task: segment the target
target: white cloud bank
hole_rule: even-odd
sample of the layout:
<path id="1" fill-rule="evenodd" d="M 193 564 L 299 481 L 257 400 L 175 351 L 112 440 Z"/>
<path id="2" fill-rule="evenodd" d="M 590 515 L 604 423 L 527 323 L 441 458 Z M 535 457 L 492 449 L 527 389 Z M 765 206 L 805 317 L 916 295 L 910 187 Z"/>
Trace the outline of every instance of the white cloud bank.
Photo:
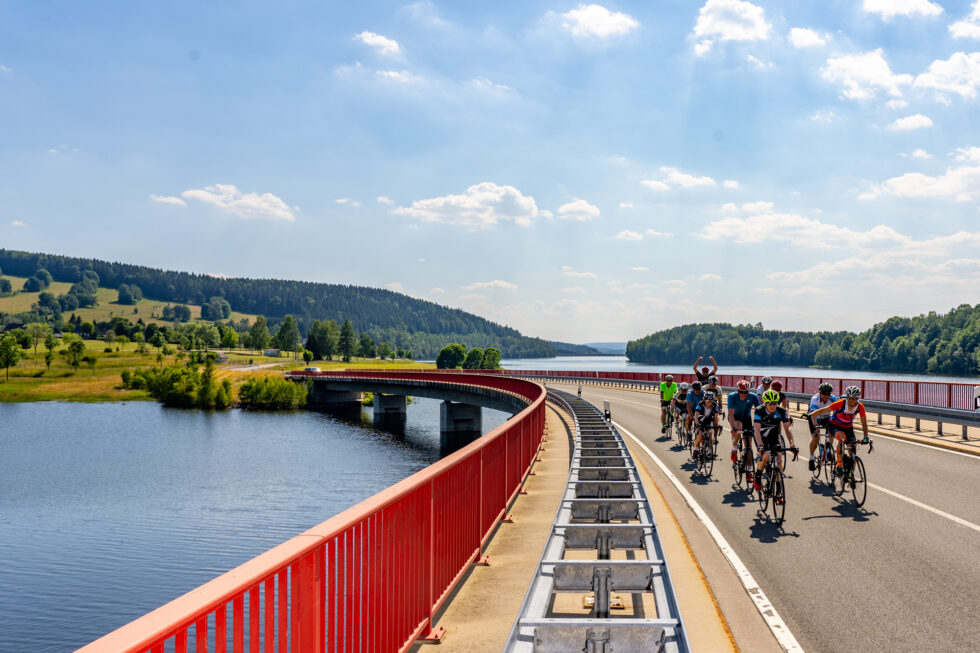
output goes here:
<path id="1" fill-rule="evenodd" d="M 511 221 L 520 226 L 529 227 L 535 219 L 541 217 L 552 217 L 550 211 L 539 210 L 533 197 L 524 195 L 513 186 L 496 184 L 492 182 L 483 182 L 469 187 L 464 193 L 414 201 L 410 207 L 398 207 L 392 210 L 393 214 L 411 217 L 427 223 L 442 223 L 465 227 L 472 230 L 487 229 L 502 222 Z"/>
<path id="2" fill-rule="evenodd" d="M 512 290 L 517 289 L 518 286 L 512 283 L 502 280 L 491 280 L 493 281 L 481 282 L 477 282 L 459 287 L 463 290 L 471 291 L 481 289 L 497 289 Z"/>
<path id="3" fill-rule="evenodd" d="M 187 207 L 187 203 L 181 198 L 173 196 L 165 196 L 150 194 L 149 197 L 150 201 L 157 203 L 167 204 Z"/>
<path id="4" fill-rule="evenodd" d="M 694 50 L 699 57 L 708 53 L 715 42 L 735 41 L 748 42 L 768 39 L 772 26 L 766 22 L 764 8 L 741 0 L 708 0 L 700 10 L 694 29 L 694 35 L 698 39 Z"/>
<path id="5" fill-rule="evenodd" d="M 397 56 L 401 54 L 401 50 L 399 45 L 396 41 L 375 33 L 364 31 L 354 36 L 354 39 L 360 41 L 366 45 L 373 48 L 378 54 L 385 56 Z"/>
<path id="6" fill-rule="evenodd" d="M 192 189 L 184 191 L 181 195 L 185 200 L 196 200 L 215 206 L 224 212 L 242 219 L 264 219 L 294 221 L 295 217 L 287 204 L 280 198 L 270 193 L 244 193 L 232 184 L 216 184 L 202 189 Z"/>
<path id="7" fill-rule="evenodd" d="M 581 4 L 576 8 L 561 15 L 561 25 L 575 37 L 583 39 L 606 39 L 612 37 L 624 35 L 639 27 L 640 23 L 633 16 L 620 12 L 613 12 L 600 5 L 594 4 Z"/>
<path id="8" fill-rule="evenodd" d="M 972 6 L 971 13 L 963 19 L 950 24 L 948 28 L 950 35 L 954 38 L 967 38 L 980 39 L 980 0 L 975 0 Z"/>
<path id="9" fill-rule="evenodd" d="M 571 266 L 566 265 L 561 268 L 563 276 L 573 277 L 580 278 L 589 278 L 593 279 L 597 278 L 597 274 L 590 272 L 583 272 L 574 270 Z"/>
<path id="10" fill-rule="evenodd" d="M 828 37 L 824 36 L 809 28 L 791 28 L 789 35 L 789 41 L 796 49 L 820 46 L 826 44 Z"/>
<path id="11" fill-rule="evenodd" d="M 896 16 L 912 16 L 917 15 L 927 17 L 934 17 L 940 15 L 944 12 L 943 7 L 928 0 L 863 0 L 862 8 L 865 12 L 878 14 L 886 21 Z"/>
<path id="12" fill-rule="evenodd" d="M 660 180 L 641 180 L 642 185 L 654 191 L 667 191 L 674 187 L 686 188 L 711 187 L 717 186 L 715 180 L 709 177 L 705 176 L 700 177 L 682 172 L 676 168 L 664 166 L 658 169 L 663 176 Z M 727 188 L 732 188 L 731 184 L 735 184 L 737 188 L 737 182 L 729 180 L 725 182 Z"/>
<path id="13" fill-rule="evenodd" d="M 946 60 L 936 60 L 931 63 L 927 71 L 917 76 L 914 83 L 916 87 L 933 89 L 939 92 L 946 92 L 972 99 L 977 97 L 977 90 L 980 85 L 980 51 L 969 54 L 962 52 L 956 52 Z"/>
<path id="14" fill-rule="evenodd" d="M 882 48 L 862 54 L 829 58 L 820 73 L 826 81 L 842 85 L 841 94 L 846 98 L 855 100 L 874 98 L 879 90 L 896 97 L 903 95 L 899 87 L 913 83 L 913 76 L 905 74 L 894 75 L 883 55 Z"/>
<path id="15" fill-rule="evenodd" d="M 579 221 L 585 221 L 600 217 L 600 212 L 599 208 L 582 199 L 574 199 L 574 200 L 559 207 L 556 214 L 559 219 L 569 219 Z"/>
<path id="16" fill-rule="evenodd" d="M 898 119 L 888 127 L 889 129 L 899 131 L 905 131 L 931 127 L 933 126 L 933 121 L 927 116 L 920 114 L 916 114 Z"/>

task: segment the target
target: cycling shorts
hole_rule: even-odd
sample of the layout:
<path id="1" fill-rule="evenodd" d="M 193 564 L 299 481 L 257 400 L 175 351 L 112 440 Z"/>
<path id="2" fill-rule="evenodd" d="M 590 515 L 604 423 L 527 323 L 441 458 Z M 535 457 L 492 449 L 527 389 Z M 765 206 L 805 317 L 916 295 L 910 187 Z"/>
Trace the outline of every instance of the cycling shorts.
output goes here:
<path id="1" fill-rule="evenodd" d="M 764 451 L 769 451 L 772 453 L 780 453 L 777 451 L 781 446 L 780 433 L 779 429 L 773 428 L 768 433 L 764 431 L 762 433 L 762 444 L 759 450 L 760 455 Z"/>
<path id="2" fill-rule="evenodd" d="M 812 420 L 807 420 L 811 435 L 815 435 L 817 427 L 829 428 L 830 420 L 829 416 L 822 416 L 816 420 L 817 424 L 815 426 Z"/>
<path id="3" fill-rule="evenodd" d="M 753 417 L 750 415 L 744 416 L 736 415 L 733 416 L 734 421 L 741 422 L 743 432 L 744 430 L 753 431 Z"/>
<path id="4" fill-rule="evenodd" d="M 829 424 L 830 434 L 837 439 L 838 434 L 842 434 L 848 443 L 855 442 L 855 434 L 853 426 L 847 427 L 842 427 L 831 423 Z"/>
<path id="5" fill-rule="evenodd" d="M 660 404 L 662 409 L 664 409 L 671 405 L 673 402 L 673 400 L 664 400 L 662 398 Z"/>

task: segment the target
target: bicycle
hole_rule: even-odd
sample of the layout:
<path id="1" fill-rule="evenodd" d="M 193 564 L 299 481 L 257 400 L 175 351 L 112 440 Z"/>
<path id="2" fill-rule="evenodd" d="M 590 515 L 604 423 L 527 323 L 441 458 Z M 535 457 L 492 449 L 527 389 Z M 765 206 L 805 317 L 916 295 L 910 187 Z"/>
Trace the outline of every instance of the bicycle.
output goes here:
<path id="1" fill-rule="evenodd" d="M 687 448 L 688 444 L 689 434 L 685 427 L 685 419 L 679 414 L 675 417 L 677 437 L 678 444 L 682 448 Z"/>
<path id="2" fill-rule="evenodd" d="M 794 447 L 776 447 L 770 450 L 771 454 L 762 472 L 758 472 L 761 489 L 758 493 L 758 501 L 762 512 L 766 514 L 771 498 L 772 502 L 772 513 L 777 525 L 781 525 L 784 521 L 786 505 L 786 491 L 783 473 L 776 461 L 777 453 L 784 453 L 791 450 L 794 454 L 793 461 L 797 459 L 799 450 Z"/>
<path id="3" fill-rule="evenodd" d="M 834 491 L 837 496 L 842 496 L 848 487 L 851 489 L 853 498 L 858 508 L 864 505 L 867 493 L 867 478 L 864 464 L 857 452 L 857 445 L 866 443 L 869 447 L 869 455 L 873 450 L 873 441 L 869 438 L 867 442 L 851 441 L 846 443 L 847 449 L 842 458 L 842 467 L 838 469 L 835 462 L 835 470 L 833 474 L 833 481 Z"/>
<path id="4" fill-rule="evenodd" d="M 747 478 L 747 472 L 751 472 L 752 468 L 751 441 L 754 436 L 753 428 L 741 429 L 742 436 L 740 446 L 741 449 L 736 457 L 736 461 L 732 463 L 733 473 L 735 477 L 736 486 L 741 487 L 743 478 L 746 479 L 746 485 L 750 494 L 753 490 L 752 485 Z"/>
<path id="5" fill-rule="evenodd" d="M 712 473 L 715 455 L 715 447 L 716 433 L 720 430 L 721 426 L 713 426 L 707 431 L 699 426 L 695 426 L 695 433 L 701 435 L 701 443 L 699 449 L 699 454 L 695 458 L 698 470 L 706 477 L 710 477 Z M 698 439 L 694 436 L 693 440 Z"/>
<path id="6" fill-rule="evenodd" d="M 818 454 L 815 467 L 812 473 L 814 480 L 819 479 L 823 472 L 826 484 L 831 485 L 833 481 L 833 473 L 836 462 L 834 450 L 833 441 L 826 424 L 818 424 L 815 431 L 819 442 Z M 821 438 L 824 440 L 820 443 Z"/>
<path id="7" fill-rule="evenodd" d="M 674 412 L 669 406 L 665 409 L 666 411 L 665 420 L 664 424 L 665 432 L 665 436 L 667 440 L 673 439 L 672 438 L 674 422 Z"/>

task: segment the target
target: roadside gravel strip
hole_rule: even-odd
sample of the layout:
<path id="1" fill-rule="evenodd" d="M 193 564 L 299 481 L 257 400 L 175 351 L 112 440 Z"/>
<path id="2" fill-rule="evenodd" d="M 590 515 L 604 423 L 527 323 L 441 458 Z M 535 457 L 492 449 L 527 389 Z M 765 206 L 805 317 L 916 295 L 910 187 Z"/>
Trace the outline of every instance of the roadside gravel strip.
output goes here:
<path id="1" fill-rule="evenodd" d="M 767 597 L 764 592 L 719 530 L 694 498 L 660 459 L 634 435 L 622 425 L 613 421 L 614 426 L 622 433 L 626 435 L 654 461 L 684 498 L 689 506 L 706 528 L 739 577 L 744 587 L 764 620 L 783 649 L 789 652 L 804 652 L 799 644 Z"/>

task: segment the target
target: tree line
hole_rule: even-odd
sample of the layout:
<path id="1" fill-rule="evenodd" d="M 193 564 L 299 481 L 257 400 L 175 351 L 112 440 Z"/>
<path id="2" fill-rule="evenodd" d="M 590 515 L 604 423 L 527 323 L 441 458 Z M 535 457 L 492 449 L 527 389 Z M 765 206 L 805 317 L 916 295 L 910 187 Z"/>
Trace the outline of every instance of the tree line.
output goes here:
<path id="1" fill-rule="evenodd" d="M 652 364 L 689 364 L 705 352 L 712 352 L 719 360 L 732 365 L 784 366 L 815 367 L 886 372 L 919 373 L 970 376 L 980 374 L 980 305 L 963 304 L 944 314 L 932 312 L 914 317 L 892 317 L 859 334 L 846 331 L 828 332 L 812 332 L 768 330 L 760 325 L 733 325 L 725 323 L 683 325 L 651 334 L 627 343 L 627 356 L 630 361 Z"/>
<path id="2" fill-rule="evenodd" d="M 308 332 L 315 320 L 332 319 L 339 322 L 349 319 L 358 331 L 369 333 L 373 339 L 413 350 L 418 357 L 434 357 L 445 344 L 462 340 L 474 346 L 499 348 L 507 357 L 549 357 L 555 355 L 554 347 L 544 340 L 524 336 L 516 330 L 458 309 L 453 309 L 388 290 L 346 285 L 270 279 L 227 278 L 158 269 L 123 263 L 12 250 L 0 249 L 0 268 L 15 276 L 34 276 L 38 269 L 45 269 L 59 282 L 83 283 L 87 272 L 94 273 L 103 287 L 118 288 L 124 284 L 153 299 L 185 305 L 199 305 L 213 317 L 217 298 L 240 312 L 265 315 L 276 322 L 291 314 L 303 333 Z M 86 305 L 80 301 L 78 306 L 65 306 L 60 309 L 65 312 Z M 89 298 L 80 287 L 77 298 Z M 225 305 L 218 302 L 217 306 L 223 314 Z"/>

